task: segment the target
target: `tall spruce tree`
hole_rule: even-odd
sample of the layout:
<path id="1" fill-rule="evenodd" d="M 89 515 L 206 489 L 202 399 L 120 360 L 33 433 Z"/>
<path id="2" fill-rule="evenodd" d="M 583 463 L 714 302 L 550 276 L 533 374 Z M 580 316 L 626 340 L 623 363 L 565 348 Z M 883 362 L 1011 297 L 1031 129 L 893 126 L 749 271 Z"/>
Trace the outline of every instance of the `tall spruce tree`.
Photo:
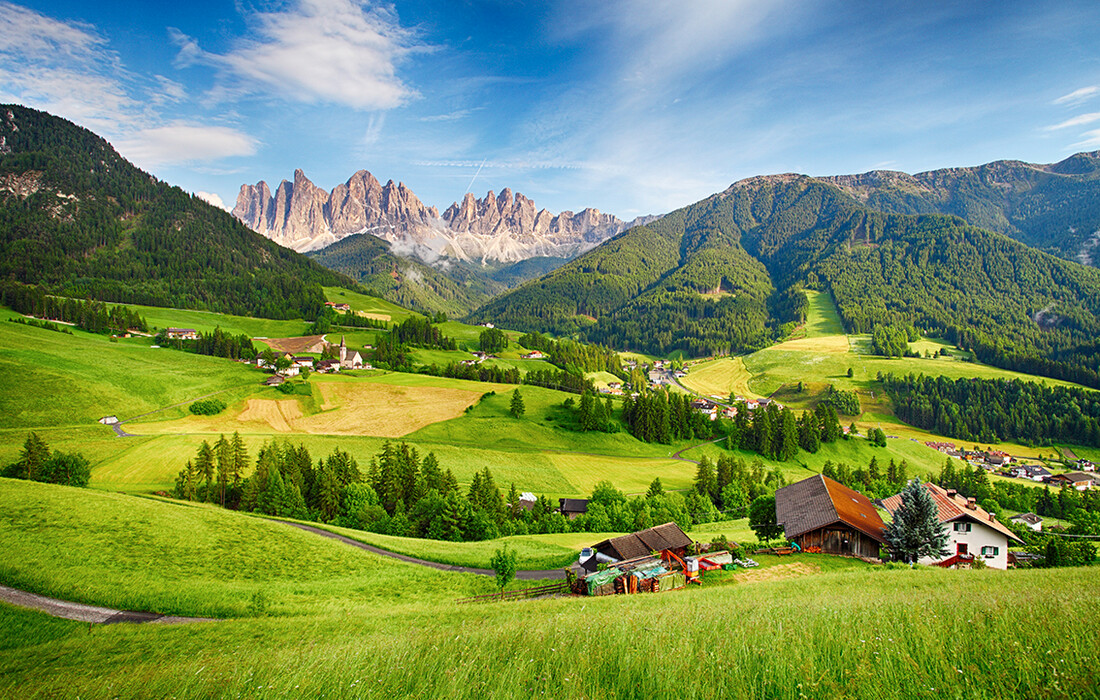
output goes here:
<path id="1" fill-rule="evenodd" d="M 921 482 L 919 478 L 915 478 L 907 484 L 901 495 L 901 505 L 894 511 L 892 520 L 884 533 L 884 537 L 894 557 L 911 564 L 924 557 L 941 558 L 949 553 L 946 547 L 949 537 L 945 527 L 939 520 L 937 507 L 931 495 Z"/>
<path id="2" fill-rule="evenodd" d="M 515 418 L 521 418 L 525 413 L 526 409 L 522 395 L 518 388 L 513 391 L 510 407 L 510 413 Z"/>

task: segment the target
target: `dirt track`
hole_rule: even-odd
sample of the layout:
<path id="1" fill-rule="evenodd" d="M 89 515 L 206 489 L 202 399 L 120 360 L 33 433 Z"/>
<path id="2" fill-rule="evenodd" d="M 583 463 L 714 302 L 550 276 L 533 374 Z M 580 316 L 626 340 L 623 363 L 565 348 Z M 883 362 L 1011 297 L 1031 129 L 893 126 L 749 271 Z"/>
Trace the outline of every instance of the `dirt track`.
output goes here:
<path id="1" fill-rule="evenodd" d="M 124 622 L 139 623 L 151 622 L 165 624 L 173 624 L 199 622 L 212 622 L 218 620 L 211 618 L 201 618 L 170 616 L 154 613 L 134 611 L 124 611 L 61 600 L 23 591 L 5 586 L 0 586 L 0 600 L 16 606 L 38 610 L 56 617 L 83 622 L 102 624 L 111 624 Z"/>

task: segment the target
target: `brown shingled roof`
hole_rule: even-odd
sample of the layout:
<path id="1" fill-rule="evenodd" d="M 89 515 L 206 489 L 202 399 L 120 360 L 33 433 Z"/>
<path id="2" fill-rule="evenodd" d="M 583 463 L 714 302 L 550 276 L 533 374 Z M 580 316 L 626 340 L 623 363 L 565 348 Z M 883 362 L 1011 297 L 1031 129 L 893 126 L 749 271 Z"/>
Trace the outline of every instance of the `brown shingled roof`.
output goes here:
<path id="1" fill-rule="evenodd" d="M 630 534 L 608 539 L 593 546 L 596 550 L 622 560 L 630 559 L 648 555 L 654 551 L 673 550 L 686 547 L 693 542 L 676 523 L 672 522 Z"/>
<path id="2" fill-rule="evenodd" d="M 784 527 L 785 537 L 792 538 L 813 530 L 840 522 L 854 528 L 880 542 L 884 542 L 883 534 L 885 527 L 873 504 L 864 496 L 823 475 L 817 475 L 775 491 L 777 522 Z"/>

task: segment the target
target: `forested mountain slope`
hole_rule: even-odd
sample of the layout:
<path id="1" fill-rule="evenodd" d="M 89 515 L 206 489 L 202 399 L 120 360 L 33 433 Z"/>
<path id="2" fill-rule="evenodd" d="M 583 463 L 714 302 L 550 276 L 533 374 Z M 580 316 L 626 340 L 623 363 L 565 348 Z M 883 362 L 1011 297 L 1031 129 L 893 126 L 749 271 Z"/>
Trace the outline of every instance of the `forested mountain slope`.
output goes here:
<path id="1" fill-rule="evenodd" d="M 330 269 L 347 275 L 358 282 L 369 292 L 405 307 L 428 313 L 444 312 L 451 316 L 462 316 L 505 289 L 503 285 L 464 269 L 452 271 L 452 275 L 445 274 L 415 260 L 391 253 L 391 243 L 370 234 L 357 234 L 342 239 L 320 250 L 310 252 L 306 255 Z"/>
<path id="2" fill-rule="evenodd" d="M 210 310 L 273 318 L 313 318 L 324 306 L 323 286 L 352 286 L 352 281 L 258 235 L 223 211 L 158 180 L 127 162 L 102 138 L 63 119 L 17 105 L 0 106 L 0 285 L 31 284 L 71 297 Z"/>
<path id="3" fill-rule="evenodd" d="M 862 174 L 820 178 L 837 186 L 870 208 L 889 213 L 917 214 L 940 213 L 959 216 L 971 224 L 1007 235 L 1029 245 L 1084 264 L 1100 266 L 1100 151 L 1077 154 L 1055 164 L 1046 165 L 1009 161 L 999 161 L 976 167 L 943 169 L 910 175 L 891 171 L 874 171 Z"/>
<path id="4" fill-rule="evenodd" d="M 1100 331 L 1100 272 L 1035 250 L 1016 241 L 949 216 L 888 214 L 870 209 L 829 183 L 796 174 L 747 179 L 719 194 L 671 214 L 655 223 L 627 231 L 552 273 L 490 302 L 473 316 L 512 327 L 578 334 L 590 341 L 662 354 L 679 349 L 694 355 L 751 350 L 781 337 L 786 323 L 800 320 L 805 304 L 802 286 L 831 292 L 849 332 L 867 332 L 877 323 L 905 322 L 964 343 L 989 362 L 1097 384 L 1095 339 Z"/>

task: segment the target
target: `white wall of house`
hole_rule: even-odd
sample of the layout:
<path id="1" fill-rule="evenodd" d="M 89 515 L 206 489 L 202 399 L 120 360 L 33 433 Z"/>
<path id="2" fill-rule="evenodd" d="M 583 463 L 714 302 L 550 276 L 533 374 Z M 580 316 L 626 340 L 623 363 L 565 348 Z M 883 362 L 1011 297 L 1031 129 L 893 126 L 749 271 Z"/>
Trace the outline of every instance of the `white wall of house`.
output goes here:
<path id="1" fill-rule="evenodd" d="M 956 555 L 960 543 L 967 545 L 967 552 L 984 560 L 985 564 L 991 568 L 1004 570 L 1008 568 L 1007 556 L 1009 543 L 1008 539 L 1004 534 L 981 522 L 966 519 L 945 523 L 949 535 L 948 556 L 940 558 L 922 558 L 919 563 L 932 564 Z M 969 524 L 969 532 L 965 529 Z"/>

